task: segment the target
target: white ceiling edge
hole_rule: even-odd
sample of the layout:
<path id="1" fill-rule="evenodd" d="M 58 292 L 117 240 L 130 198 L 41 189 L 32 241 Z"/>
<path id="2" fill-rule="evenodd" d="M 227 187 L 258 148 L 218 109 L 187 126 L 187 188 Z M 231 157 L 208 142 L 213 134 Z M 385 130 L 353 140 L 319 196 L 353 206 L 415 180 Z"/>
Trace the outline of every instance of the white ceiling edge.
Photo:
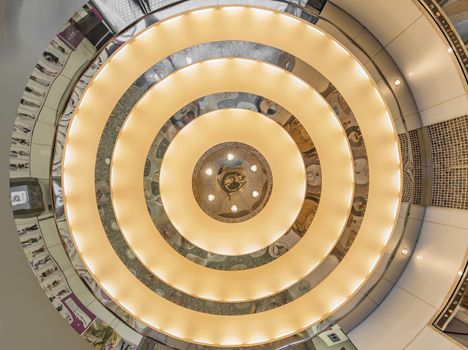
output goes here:
<path id="1" fill-rule="evenodd" d="M 407 82 L 415 99 L 424 126 L 448 120 L 468 114 L 468 100 L 465 81 L 458 68 L 458 64 L 445 39 L 432 22 L 421 11 L 412 0 L 333 0 L 333 2 L 358 20 L 382 43 L 399 67 Z M 442 295 L 449 293 L 453 282 L 457 278 L 458 268 L 463 259 L 463 251 L 457 251 L 457 245 L 464 251 L 468 243 L 459 241 L 468 235 L 458 232 L 462 230 L 468 232 L 466 228 L 455 230 L 457 234 L 445 235 L 442 243 L 432 231 L 438 227 L 427 223 L 421 233 L 423 239 L 416 248 L 427 255 L 437 251 L 440 244 L 447 246 L 447 252 L 458 252 L 438 257 L 445 269 L 442 274 L 446 277 L 438 286 L 437 290 L 428 293 L 422 282 L 429 271 L 438 267 L 424 262 L 414 256 L 391 293 L 373 313 L 349 334 L 350 338 L 360 350 L 375 349 L 402 349 L 423 350 L 425 345 L 435 341 L 451 349 L 461 348 L 431 327 L 429 322 L 443 304 Z M 465 219 L 467 211 L 452 209 L 429 207 L 424 221 L 448 225 L 454 225 L 461 222 Z M 438 228 L 438 233 L 442 234 L 447 230 Z"/>
<path id="2" fill-rule="evenodd" d="M 350 338 L 359 350 L 369 350 L 373 349 L 388 350 L 403 349 L 422 350 L 427 349 L 424 344 L 429 344 L 433 341 L 445 345 L 439 349 L 463 349 L 431 326 L 432 320 L 445 303 L 445 298 L 450 292 L 459 277 L 458 273 L 463 263 L 468 245 L 468 236 L 467 211 L 463 210 L 432 207 L 428 207 L 425 214 L 420 236 L 411 258 L 406 268 L 391 292 L 370 316 L 348 334 Z"/>
<path id="3" fill-rule="evenodd" d="M 332 2 L 360 21 L 382 44 L 392 57 L 404 76 L 412 92 L 421 115 L 423 125 L 429 125 L 468 114 L 468 100 L 465 88 L 466 83 L 462 75 L 455 57 L 442 33 L 438 30 L 435 24 L 423 14 L 423 10 L 416 5 L 414 0 L 332 0 Z"/>

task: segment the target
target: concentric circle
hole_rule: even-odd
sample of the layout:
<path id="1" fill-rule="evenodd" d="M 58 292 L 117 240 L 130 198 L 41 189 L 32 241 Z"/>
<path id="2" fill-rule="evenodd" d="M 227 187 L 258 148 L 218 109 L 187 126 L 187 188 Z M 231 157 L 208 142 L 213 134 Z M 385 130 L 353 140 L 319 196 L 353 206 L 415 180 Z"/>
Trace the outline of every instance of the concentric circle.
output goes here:
<path id="1" fill-rule="evenodd" d="M 392 122 L 382 99 L 365 71 L 348 52 L 327 35 L 295 18 L 269 10 L 236 6 L 199 10 L 159 22 L 119 50 L 107 63 L 86 91 L 69 129 L 63 164 L 63 183 L 67 218 L 73 239 L 87 267 L 106 292 L 125 310 L 151 327 L 174 337 L 196 343 L 228 347 L 256 345 L 280 339 L 305 329 L 337 309 L 363 284 L 378 262 L 392 231 L 397 214 L 400 191 L 400 173 L 398 148 Z M 349 252 L 338 267 L 319 285 L 303 296 L 281 307 L 254 315 L 228 316 L 210 315 L 189 310 L 168 302 L 142 285 L 125 267 L 112 250 L 102 228 L 94 199 L 93 169 L 99 136 L 112 107 L 127 86 L 150 64 L 181 48 L 203 42 L 234 39 L 266 43 L 292 53 L 320 71 L 341 91 L 353 110 L 360 125 L 368 150 L 370 181 L 368 205 L 359 234 Z M 323 197 L 312 227 L 297 246 L 268 266 L 284 263 L 283 270 L 275 276 L 287 286 L 289 277 L 302 275 L 304 267 L 286 264 L 292 256 L 301 257 L 301 249 L 311 236 L 320 236 L 312 250 L 308 252 L 307 261 L 320 261 L 320 256 L 330 250 L 339 235 L 340 227 L 330 227 L 319 221 L 321 210 L 334 202 L 328 215 L 335 217 L 336 206 L 347 207 L 348 197 L 325 189 L 343 186 L 342 182 L 331 180 L 343 172 L 342 164 L 347 164 L 347 160 L 342 158 L 335 162 L 335 171 L 331 173 L 327 164 L 334 160 L 321 145 L 327 137 L 329 145 L 337 134 L 325 132 L 331 113 L 323 120 L 309 110 L 317 127 L 325 135 L 312 135 L 323 163 Z M 295 101 L 300 110 L 304 101 L 312 101 L 312 105 L 319 104 L 321 100 L 297 80 L 293 80 L 297 88 L 291 93 L 286 89 L 282 92 L 284 96 L 275 96 L 279 103 Z M 278 283 L 268 278 L 255 290 L 235 291 L 232 295 L 218 288 L 218 298 L 235 300 L 234 295 L 278 290 Z M 283 87 L 279 74 L 263 65 L 245 64 L 243 74 L 260 74 L 265 67 L 271 84 Z M 188 85 L 201 65 L 194 65 L 185 70 L 194 73 L 181 80 L 183 73 L 165 80 L 158 85 L 163 89 L 175 84 L 181 87 Z M 130 244 L 140 259 L 147 240 L 133 236 Z M 135 134 L 129 132 L 136 124 L 126 123 L 118 141 L 134 142 Z M 181 287 L 191 272 L 180 267 L 182 263 L 172 267 L 179 275 L 179 280 L 173 280 Z M 122 160 L 125 152 L 138 152 L 118 145 L 114 157 L 114 167 Z M 202 72 L 220 77 L 227 67 L 220 71 L 217 65 L 207 64 Z M 203 286 L 197 283 L 186 289 L 203 296 Z M 171 271 L 153 271 L 163 277 L 175 278 Z M 159 256 L 147 256 L 150 265 L 157 266 Z M 119 219 L 133 224 L 131 212 Z M 167 118 L 174 109 L 174 105 L 161 112 Z M 307 44 L 299 46 L 290 41 L 291 36 Z M 232 88 L 228 85 L 217 87 L 217 91 L 228 91 Z M 245 271 L 233 271 L 225 274 L 233 277 Z M 174 94 L 163 100 L 162 110 Z M 271 36 L 270 28 L 276 28 L 278 35 Z M 345 172 L 352 182 L 352 168 Z M 156 42 L 164 42 L 168 45 L 150 45 Z M 350 149 L 346 142 L 343 156 Z M 119 171 L 112 181 L 125 173 Z M 133 65 L 125 65 L 128 59 L 133 60 Z M 216 287 L 215 279 L 207 287 Z M 145 161 L 136 171 L 141 173 Z M 220 30 L 212 31 L 213 25 Z M 139 107 L 147 108 L 143 102 Z M 146 133 L 140 127 L 140 134 Z M 118 206 L 114 197 L 114 207 Z M 298 268 L 302 271 L 290 271 Z"/>
<path id="2" fill-rule="evenodd" d="M 111 171 L 112 198 L 116 217 L 126 240 L 142 263 L 159 278 L 180 291 L 204 299 L 228 302 L 236 302 L 262 298 L 285 289 L 312 271 L 332 250 L 344 227 L 350 210 L 353 190 L 353 178 L 352 159 L 345 133 L 331 108 L 316 91 L 304 82 L 278 67 L 252 60 L 231 58 L 204 61 L 181 69 L 154 86 L 135 106 L 127 118 L 116 143 Z M 146 151 L 150 146 L 155 133 L 160 129 L 166 119 L 186 103 L 199 97 L 223 90 L 257 92 L 270 99 L 279 103 L 296 115 L 314 141 L 321 163 L 324 179 L 320 204 L 313 222 L 301 241 L 291 250 L 271 263 L 250 270 L 223 272 L 205 268 L 183 258 L 168 245 L 157 231 L 149 215 L 144 215 L 145 209 L 142 182 Z M 276 197 L 280 187 L 279 175 L 274 171 L 275 187 L 268 204 L 263 211 L 249 221 L 235 224 L 225 224 L 212 220 L 200 210 L 195 202 L 182 202 L 191 196 L 191 167 L 184 169 L 184 159 L 196 161 L 205 149 L 175 157 L 169 157 L 169 148 L 181 152 L 182 147 L 169 147 L 164 157 L 160 178 L 160 190 L 165 209 L 172 223 L 187 240 L 208 251 L 228 255 L 249 253 L 265 247 L 282 236 L 294 221 L 304 199 L 304 173 L 298 166 L 303 163 L 296 145 L 291 141 L 291 147 L 281 148 L 271 141 L 277 138 L 274 133 L 260 140 L 254 128 L 242 128 L 241 137 L 247 142 L 266 143 L 270 146 L 261 148 L 264 155 L 273 150 L 286 181 L 285 185 L 290 194 Z M 190 141 L 188 150 L 197 149 L 198 142 L 210 142 L 201 137 Z M 162 173 L 166 161 L 176 164 L 171 172 Z M 272 75 L 285 90 L 280 92 L 269 80 Z M 272 216 L 266 214 L 268 208 L 283 207 Z M 294 158 L 294 153 L 298 156 L 297 163 L 285 166 L 284 162 Z M 161 100 L 168 101 L 155 112 L 153 106 Z M 303 98 L 302 105 L 294 102 L 298 94 Z M 296 151 L 287 157 L 280 157 L 280 152 L 289 152 Z M 239 129 L 240 125 L 233 120 L 229 127 Z M 195 120 L 179 132 L 176 138 L 187 130 Z M 166 200 L 165 193 L 171 198 L 179 194 L 178 200 Z M 210 137 L 216 137 L 216 128 L 212 127 Z M 206 83 L 201 86 L 194 84 L 202 79 Z M 151 247 L 159 247 L 157 257 Z M 184 278 L 180 278 L 180 270 L 187 272 Z M 266 157 L 273 168 L 273 158 Z M 185 81 L 183 88 L 179 86 L 178 81 Z M 282 128 L 278 126 L 278 131 L 288 135 Z M 238 110 L 239 115 L 250 111 Z M 300 186 L 300 191 L 294 190 L 294 186 Z M 188 180 L 180 183 L 184 175 Z M 286 202 L 284 198 L 291 198 L 292 202 Z M 328 147 L 331 140 L 335 147 Z"/>
<path id="3" fill-rule="evenodd" d="M 224 109 L 208 113 L 194 120 L 178 133 L 168 148 L 163 159 L 160 176 L 160 189 L 162 202 L 170 220 L 180 233 L 194 244 L 206 250 L 227 255 L 238 255 L 253 252 L 268 246 L 282 235 L 291 227 L 301 208 L 305 195 L 306 181 L 304 164 L 300 152 L 291 137 L 279 124 L 259 113 L 238 109 Z M 192 172 L 198 159 L 209 149 L 219 144 L 233 141 L 248 144 L 260 152 L 265 158 L 272 170 L 272 176 L 275 182 L 270 199 L 261 212 L 249 220 L 233 224 L 219 221 L 210 217 L 203 212 L 192 194 Z M 128 166 L 139 166 L 135 163 L 131 165 L 126 162 L 139 160 L 133 156 L 119 159 L 119 164 L 114 165 L 112 172 L 117 172 Z M 155 228 L 151 221 L 151 226 L 140 227 L 148 233 L 154 232 Z M 127 144 L 121 147 L 137 149 L 137 145 Z M 116 191 L 123 189 L 123 183 L 116 183 Z M 132 235 L 137 232 L 128 227 L 127 234 Z M 121 196 L 113 200 L 120 205 Z M 117 219 L 122 209 L 116 209 Z M 276 139 L 274 146 L 269 140 Z M 126 198 L 130 200 L 135 202 L 136 198 Z M 248 124 L 250 131 L 245 129 Z M 139 142 L 145 140 L 140 137 Z M 143 233 L 140 229 L 138 235 Z"/>
<path id="4" fill-rule="evenodd" d="M 192 102 L 185 106 L 167 121 L 154 139 L 149 153 L 145 163 L 144 178 L 144 188 L 146 203 L 154 224 L 167 242 L 183 256 L 200 265 L 221 270 L 244 269 L 252 268 L 263 265 L 277 258 L 292 247 L 304 234 L 309 227 L 318 207 L 321 189 L 321 174 L 314 174 L 320 167 L 319 159 L 314 145 L 309 135 L 300 122 L 288 111 L 277 104 L 257 95 L 238 92 L 228 92 L 215 94 L 203 97 Z M 280 250 L 263 249 L 249 254 L 231 256 L 214 254 L 206 251 L 194 245 L 181 236 L 169 220 L 160 197 L 159 181 L 162 159 L 169 145 L 180 130 L 197 117 L 214 110 L 218 110 L 220 106 L 234 108 L 247 109 L 260 112 L 283 127 L 293 139 L 300 151 L 306 167 L 307 183 L 306 197 L 300 212 L 291 229 L 282 236 L 281 240 L 287 239 L 286 243 L 277 241 L 271 244 L 269 248 L 279 245 L 284 247 Z M 106 126 L 104 138 L 111 132 L 113 141 L 117 138 L 117 133 L 124 121 L 120 122 L 112 116 Z M 103 223 L 114 218 L 111 206 L 109 202 L 105 207 L 101 206 L 107 213 Z M 265 101 L 276 110 L 272 113 L 261 108 Z M 105 173 L 101 173 L 103 177 L 108 178 L 109 174 L 104 167 Z M 102 161 L 98 161 L 97 166 L 102 168 Z M 110 149 L 106 147 L 105 153 L 109 154 Z M 127 100 L 127 95 L 120 100 Z M 99 153 L 102 158 L 105 154 Z M 252 172 L 249 166 L 248 172 Z"/>

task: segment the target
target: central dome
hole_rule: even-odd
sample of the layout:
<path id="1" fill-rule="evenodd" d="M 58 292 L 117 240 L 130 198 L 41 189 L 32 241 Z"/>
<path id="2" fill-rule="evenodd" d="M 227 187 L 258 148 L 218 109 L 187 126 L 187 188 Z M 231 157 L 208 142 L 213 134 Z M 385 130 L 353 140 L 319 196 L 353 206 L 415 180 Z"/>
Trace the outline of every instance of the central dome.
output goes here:
<path id="1" fill-rule="evenodd" d="M 273 182 L 271 170 L 265 158 L 254 148 L 246 144 L 238 142 L 226 142 L 217 145 L 205 152 L 196 165 L 193 174 L 192 181 L 193 193 L 198 204 L 206 214 L 215 219 L 224 222 L 240 222 L 250 219 L 264 208 L 271 194 Z"/>

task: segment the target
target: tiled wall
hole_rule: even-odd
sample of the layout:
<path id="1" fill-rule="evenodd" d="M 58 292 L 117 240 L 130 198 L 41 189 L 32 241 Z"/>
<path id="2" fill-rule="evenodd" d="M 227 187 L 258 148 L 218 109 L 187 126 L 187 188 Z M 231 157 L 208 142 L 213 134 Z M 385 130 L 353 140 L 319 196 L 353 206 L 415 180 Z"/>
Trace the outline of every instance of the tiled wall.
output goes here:
<path id="1" fill-rule="evenodd" d="M 427 187 L 426 170 L 425 166 L 426 162 L 424 158 L 426 153 L 421 151 L 425 148 L 422 146 L 423 136 L 422 129 L 410 131 L 408 134 L 400 134 L 399 138 L 402 156 L 403 168 L 403 192 L 402 201 L 414 204 L 425 204 L 425 194 Z"/>
<path id="2" fill-rule="evenodd" d="M 468 209 L 468 115 L 432 125 L 427 127 L 430 143 L 432 150 L 431 158 L 433 166 L 432 170 L 433 182 L 429 205 L 449 208 Z"/>
<path id="3" fill-rule="evenodd" d="M 400 135 L 400 143 L 404 167 L 403 190 L 403 201 L 422 205 L 461 209 L 468 209 L 468 115 L 435 124 Z M 411 151 L 412 157 L 409 156 Z"/>
<path id="4" fill-rule="evenodd" d="M 422 187 L 426 185 L 426 179 L 423 179 L 423 171 L 422 152 L 420 138 L 421 132 L 420 134 L 417 129 L 409 132 L 409 136 L 411 147 L 412 152 L 413 170 L 413 189 L 412 204 L 423 204 L 422 199 Z"/>
<path id="5" fill-rule="evenodd" d="M 412 198 L 412 192 L 413 182 L 411 173 L 412 171 L 412 164 L 410 160 L 409 140 L 406 134 L 399 135 L 400 149 L 402 155 L 403 171 L 403 191 L 402 202 L 411 202 Z"/>

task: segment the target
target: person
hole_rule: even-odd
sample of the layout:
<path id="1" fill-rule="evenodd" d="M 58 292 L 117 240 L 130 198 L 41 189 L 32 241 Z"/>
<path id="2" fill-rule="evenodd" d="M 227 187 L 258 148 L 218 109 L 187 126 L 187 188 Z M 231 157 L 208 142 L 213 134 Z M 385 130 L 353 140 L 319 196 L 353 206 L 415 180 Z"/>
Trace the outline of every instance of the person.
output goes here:
<path id="1" fill-rule="evenodd" d="M 47 51 L 46 50 L 43 54 L 44 59 L 45 58 L 47 62 L 57 65 L 59 64 L 59 58 L 52 53 Z"/>
<path id="2" fill-rule="evenodd" d="M 50 82 L 41 78 L 32 75 L 30 76 L 30 80 L 31 80 L 45 87 L 48 87 L 50 84 Z"/>
<path id="3" fill-rule="evenodd" d="M 29 101 L 23 98 L 23 99 L 20 100 L 20 103 L 26 106 L 37 108 L 40 108 L 40 104 L 37 103 L 32 101 Z"/>
<path id="4" fill-rule="evenodd" d="M 43 66 L 38 63 L 37 65 L 36 63 L 36 69 L 40 71 L 41 73 L 50 77 L 55 77 L 56 73 L 48 70 Z"/>
<path id="5" fill-rule="evenodd" d="M 345 130 L 346 131 L 351 147 L 359 147 L 363 145 L 363 138 L 359 127 L 357 126 L 352 126 Z"/>
<path id="6" fill-rule="evenodd" d="M 38 97 L 41 98 L 45 96 L 45 93 L 43 93 L 39 92 L 32 88 L 28 86 L 26 86 L 25 91 Z"/>
<path id="7" fill-rule="evenodd" d="M 60 52 L 64 55 L 67 55 L 67 53 L 64 47 L 62 46 L 54 40 L 50 43 L 51 46 Z"/>

